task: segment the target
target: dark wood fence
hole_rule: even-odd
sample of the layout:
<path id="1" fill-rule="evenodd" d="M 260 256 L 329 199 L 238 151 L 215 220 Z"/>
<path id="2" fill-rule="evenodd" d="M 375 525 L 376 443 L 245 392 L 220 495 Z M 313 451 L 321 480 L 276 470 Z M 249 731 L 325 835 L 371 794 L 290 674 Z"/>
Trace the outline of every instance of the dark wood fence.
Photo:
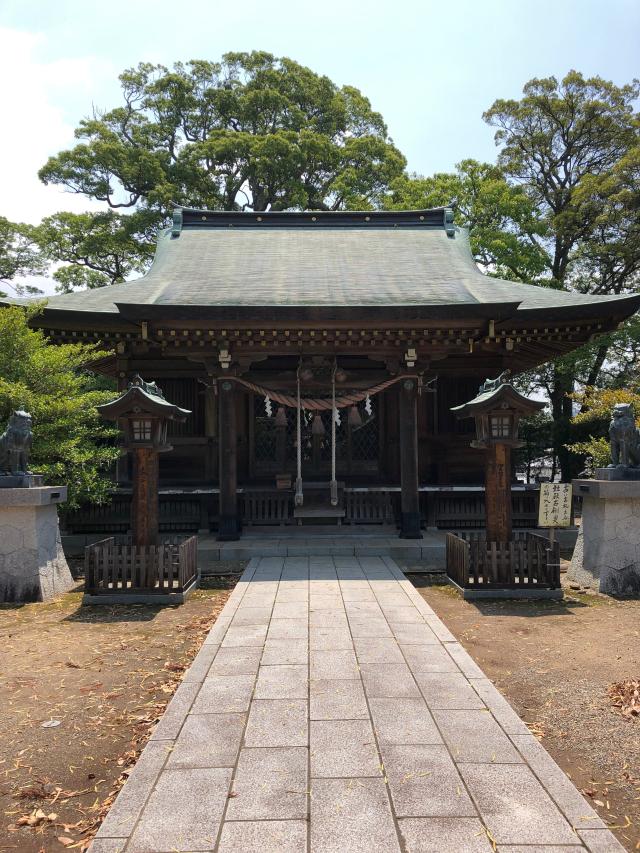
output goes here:
<path id="1" fill-rule="evenodd" d="M 137 546 L 124 542 L 116 542 L 114 536 L 104 539 L 85 548 L 85 592 L 89 595 L 111 595 L 119 593 L 134 593 L 155 594 L 182 593 L 193 584 L 197 576 L 197 537 L 192 536 L 185 539 L 166 542 L 152 546 Z"/>
<path id="2" fill-rule="evenodd" d="M 370 491 L 345 489 L 345 515 L 344 522 L 352 524 L 392 524 L 396 518 L 392 499 L 392 493 L 387 491 Z"/>
<path id="3" fill-rule="evenodd" d="M 525 588 L 556 589 L 560 588 L 560 569 L 559 546 L 557 542 L 551 543 L 544 537 L 528 532 L 515 534 L 513 540 L 507 543 L 487 542 L 483 534 L 469 532 L 447 533 L 446 540 L 446 560 L 447 574 L 456 584 L 464 589 L 521 589 Z"/>
<path id="4" fill-rule="evenodd" d="M 159 490 L 159 530 L 165 534 L 187 534 L 218 529 L 218 495 L 216 489 L 185 488 L 182 493 L 177 489 Z M 484 491 L 480 489 L 465 491 L 464 487 L 438 488 L 420 491 L 420 504 L 424 525 L 442 530 L 479 530 L 485 526 L 485 510 Z M 64 533 L 126 534 L 130 529 L 130 514 L 131 494 L 126 489 L 115 492 L 110 503 L 102 505 L 88 505 L 64 514 L 61 520 Z M 341 494 L 344 499 L 344 524 L 391 524 L 399 518 L 400 488 L 379 486 L 370 488 L 346 487 Z M 272 487 L 242 487 L 237 494 L 243 522 L 249 525 L 285 525 L 294 523 L 292 490 L 278 490 Z M 537 527 L 538 489 L 512 490 L 512 512 L 514 528 L 529 529 Z M 325 491 L 328 501 L 328 484 Z"/>

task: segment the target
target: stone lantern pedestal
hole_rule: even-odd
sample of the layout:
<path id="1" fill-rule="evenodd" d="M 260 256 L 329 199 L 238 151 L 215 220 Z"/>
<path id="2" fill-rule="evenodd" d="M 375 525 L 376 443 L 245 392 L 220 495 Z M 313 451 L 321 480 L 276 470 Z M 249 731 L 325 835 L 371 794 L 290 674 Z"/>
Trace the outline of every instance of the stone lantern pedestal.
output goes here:
<path id="1" fill-rule="evenodd" d="M 70 589 L 74 583 L 62 549 L 57 512 L 57 505 L 67 499 L 67 487 L 46 487 L 30 484 L 41 479 L 28 475 L 0 478 L 8 481 L 21 480 L 17 487 L 0 487 L 0 602 L 24 603 L 48 600 Z"/>
<path id="2" fill-rule="evenodd" d="M 582 522 L 567 577 L 570 581 L 606 594 L 640 596 L 640 479 L 632 479 L 640 473 L 632 470 L 596 469 L 595 479 L 573 480 L 574 495 L 583 497 Z"/>

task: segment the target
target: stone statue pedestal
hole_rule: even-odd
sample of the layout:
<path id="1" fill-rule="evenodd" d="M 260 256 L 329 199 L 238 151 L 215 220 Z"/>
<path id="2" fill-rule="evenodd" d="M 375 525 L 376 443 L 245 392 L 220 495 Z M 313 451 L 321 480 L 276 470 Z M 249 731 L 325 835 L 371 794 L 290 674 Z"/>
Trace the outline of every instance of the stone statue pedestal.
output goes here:
<path id="1" fill-rule="evenodd" d="M 582 522 L 567 577 L 571 581 L 605 594 L 640 596 L 640 480 L 620 478 L 573 480 L 573 493 L 583 498 Z M 619 469 L 598 469 L 596 473 L 603 471 L 614 473 Z"/>
<path id="2" fill-rule="evenodd" d="M 74 583 L 62 549 L 56 506 L 67 498 L 67 487 L 0 487 L 0 602 L 24 603 L 47 600 L 70 589 Z"/>

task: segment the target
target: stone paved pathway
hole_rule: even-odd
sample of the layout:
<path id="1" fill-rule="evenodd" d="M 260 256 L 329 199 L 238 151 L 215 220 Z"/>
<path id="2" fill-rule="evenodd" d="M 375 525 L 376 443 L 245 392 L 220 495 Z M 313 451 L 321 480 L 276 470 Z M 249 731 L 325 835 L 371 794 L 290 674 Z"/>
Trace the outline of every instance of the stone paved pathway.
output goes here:
<path id="1" fill-rule="evenodd" d="M 389 557 L 323 557 L 254 558 L 244 573 L 94 841 L 92 853 L 203 851 L 234 853 L 488 853 L 575 853 L 580 850 L 605 853 L 623 850 L 592 809 Z"/>

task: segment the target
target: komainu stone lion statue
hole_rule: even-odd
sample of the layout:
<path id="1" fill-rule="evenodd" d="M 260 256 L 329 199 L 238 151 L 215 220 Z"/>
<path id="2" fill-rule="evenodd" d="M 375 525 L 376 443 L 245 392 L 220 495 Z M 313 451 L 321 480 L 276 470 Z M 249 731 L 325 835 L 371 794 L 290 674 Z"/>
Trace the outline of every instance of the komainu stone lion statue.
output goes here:
<path id="1" fill-rule="evenodd" d="M 607 467 L 630 467 L 640 465 L 640 432 L 636 426 L 633 405 L 629 403 L 618 403 L 613 408 L 609 431 L 610 439 L 611 457 L 612 463 Z"/>
<path id="2" fill-rule="evenodd" d="M 32 441 L 32 418 L 28 412 L 17 410 L 10 416 L 7 427 L 0 437 L 0 473 L 19 474 L 28 473 L 28 464 Z"/>

